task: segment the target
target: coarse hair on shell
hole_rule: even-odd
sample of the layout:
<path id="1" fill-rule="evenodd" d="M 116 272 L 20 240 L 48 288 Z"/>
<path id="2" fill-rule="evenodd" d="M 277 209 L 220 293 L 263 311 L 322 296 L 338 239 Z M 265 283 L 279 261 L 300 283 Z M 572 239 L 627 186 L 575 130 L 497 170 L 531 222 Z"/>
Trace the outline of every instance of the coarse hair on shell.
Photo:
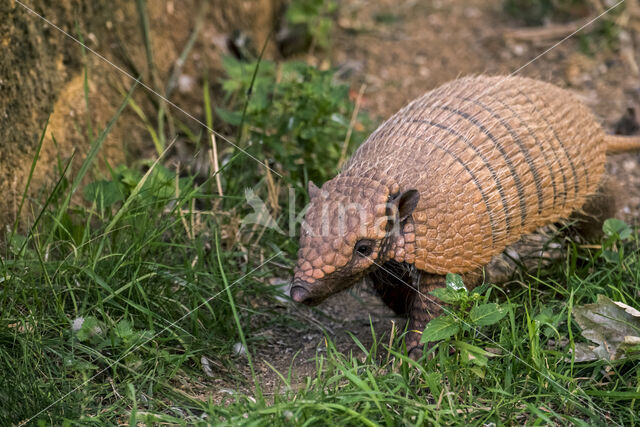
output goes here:
<path id="1" fill-rule="evenodd" d="M 320 302 L 330 295 L 344 289 L 384 262 L 395 238 L 402 234 L 402 224 L 411 214 L 419 201 L 419 193 L 414 189 L 392 192 L 398 189 L 397 185 L 390 186 L 366 177 L 343 176 L 339 175 L 319 188 L 309 181 L 310 203 L 301 226 L 300 247 L 291 290 L 291 295 L 294 300 L 312 305 Z"/>

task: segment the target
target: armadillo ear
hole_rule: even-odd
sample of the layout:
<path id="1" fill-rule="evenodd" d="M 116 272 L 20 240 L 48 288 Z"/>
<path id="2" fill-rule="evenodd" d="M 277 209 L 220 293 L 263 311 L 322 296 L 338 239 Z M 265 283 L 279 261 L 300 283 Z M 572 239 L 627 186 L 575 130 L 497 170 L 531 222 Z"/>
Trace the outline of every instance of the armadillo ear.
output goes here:
<path id="1" fill-rule="evenodd" d="M 309 181 L 308 184 L 308 193 L 310 198 L 313 198 L 319 193 L 320 189 L 311 181 Z"/>
<path id="2" fill-rule="evenodd" d="M 410 189 L 403 192 L 396 196 L 393 200 L 397 208 L 399 220 L 401 222 L 408 218 L 412 214 L 416 207 L 420 198 L 420 195 L 418 191 L 414 189 Z"/>

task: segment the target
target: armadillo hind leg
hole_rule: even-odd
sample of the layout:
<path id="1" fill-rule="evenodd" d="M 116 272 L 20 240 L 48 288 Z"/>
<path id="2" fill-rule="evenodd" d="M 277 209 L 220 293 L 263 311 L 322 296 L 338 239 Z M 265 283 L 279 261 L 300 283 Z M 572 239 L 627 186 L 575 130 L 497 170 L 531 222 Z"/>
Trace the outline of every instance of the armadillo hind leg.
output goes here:
<path id="1" fill-rule="evenodd" d="M 560 242 L 567 231 L 559 229 L 555 224 L 540 228 L 532 233 L 524 235 L 519 241 L 509 246 L 501 253 L 495 256 L 484 268 L 486 281 L 495 284 L 504 283 L 512 279 L 518 271 L 529 272 L 535 271 L 539 268 L 547 267 L 564 255 L 564 248 Z"/>

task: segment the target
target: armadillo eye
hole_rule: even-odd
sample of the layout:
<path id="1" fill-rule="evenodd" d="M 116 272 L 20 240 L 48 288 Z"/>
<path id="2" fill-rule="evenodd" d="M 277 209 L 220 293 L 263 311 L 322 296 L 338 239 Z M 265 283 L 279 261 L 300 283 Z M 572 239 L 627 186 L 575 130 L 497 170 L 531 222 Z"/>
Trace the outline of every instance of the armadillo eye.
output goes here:
<path id="1" fill-rule="evenodd" d="M 373 242 L 369 240 L 364 239 L 357 242 L 354 249 L 354 253 L 358 254 L 358 255 L 363 257 L 367 257 L 371 255 L 373 251 Z"/>

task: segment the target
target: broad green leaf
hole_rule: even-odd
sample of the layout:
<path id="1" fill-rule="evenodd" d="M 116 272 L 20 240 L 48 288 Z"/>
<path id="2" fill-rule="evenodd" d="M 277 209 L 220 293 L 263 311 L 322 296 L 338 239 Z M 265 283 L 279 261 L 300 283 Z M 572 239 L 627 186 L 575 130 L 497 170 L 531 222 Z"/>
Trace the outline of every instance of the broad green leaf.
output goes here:
<path id="1" fill-rule="evenodd" d="M 601 254 L 601 257 L 605 259 L 607 262 L 615 264 L 619 264 L 620 262 L 620 256 L 619 252 L 610 250 L 603 250 Z"/>
<path id="2" fill-rule="evenodd" d="M 101 334 L 102 331 L 96 318 L 92 316 L 89 316 L 85 318 L 79 318 L 74 321 L 74 325 L 76 336 L 79 341 L 86 341 L 93 336 Z"/>
<path id="3" fill-rule="evenodd" d="M 420 341 L 422 344 L 449 338 L 456 334 L 460 329 L 456 320 L 451 316 L 441 316 L 435 319 L 434 319 L 428 323 L 424 330 Z"/>
<path id="4" fill-rule="evenodd" d="M 241 124 L 242 118 L 242 113 L 237 111 L 229 111 L 219 107 L 215 107 L 215 111 L 222 120 L 232 125 L 237 126 Z"/>
<path id="5" fill-rule="evenodd" d="M 628 239 L 631 235 L 632 232 L 630 227 L 623 221 L 615 218 L 611 218 L 604 221 L 603 227 L 603 231 L 606 235 L 611 236 L 618 236 L 619 239 L 624 240 Z"/>
<path id="6" fill-rule="evenodd" d="M 116 324 L 115 332 L 118 337 L 123 338 L 127 338 L 133 334 L 134 332 L 130 321 L 123 319 L 123 320 L 119 321 L 117 325 Z"/>
<path id="7" fill-rule="evenodd" d="M 483 304 L 473 307 L 470 312 L 470 319 L 472 323 L 478 326 L 483 326 L 495 324 L 503 318 L 507 314 L 508 310 L 495 303 L 489 303 L 487 304 Z"/>
<path id="8" fill-rule="evenodd" d="M 136 186 L 142 177 L 141 173 L 136 170 L 132 170 L 123 165 L 121 165 L 116 168 L 115 173 L 119 178 L 119 182 L 123 184 L 132 189 Z"/>
<path id="9" fill-rule="evenodd" d="M 84 197 L 88 202 L 95 203 L 98 209 L 101 210 L 111 207 L 116 202 L 124 200 L 124 196 L 121 191 L 117 183 L 110 181 L 101 180 L 90 183 L 84 187 Z"/>
<path id="10" fill-rule="evenodd" d="M 443 302 L 449 304 L 454 304 L 467 299 L 467 294 L 463 291 L 459 291 L 448 287 L 446 288 L 437 288 L 430 292 L 430 294 L 436 297 Z"/>
<path id="11" fill-rule="evenodd" d="M 467 294 L 467 290 L 460 275 L 451 273 L 447 273 L 446 278 L 446 283 L 447 287 L 451 288 L 458 291 L 462 291 L 463 290 Z"/>
<path id="12" fill-rule="evenodd" d="M 456 341 L 452 344 L 460 351 L 461 361 L 466 364 L 472 364 L 483 367 L 487 365 L 488 357 L 492 356 L 490 353 L 481 348 L 471 344 L 464 342 L 460 341 Z"/>
<path id="13" fill-rule="evenodd" d="M 545 337 L 551 337 L 552 335 L 561 336 L 557 329 L 558 324 L 563 320 L 564 320 L 566 315 L 561 312 L 554 314 L 553 309 L 549 307 L 546 307 L 539 313 L 533 318 L 543 326 L 542 332 Z"/>
<path id="14" fill-rule="evenodd" d="M 484 369 L 478 366 L 474 367 L 473 366 L 470 370 L 477 376 L 482 379 L 486 378 L 485 377 L 485 373 Z"/>
<path id="15" fill-rule="evenodd" d="M 429 293 L 435 296 L 443 302 L 445 303 L 452 304 L 458 303 L 462 301 L 466 301 L 468 297 L 468 293 L 460 275 L 449 273 L 446 276 L 446 288 L 438 288 Z"/>

